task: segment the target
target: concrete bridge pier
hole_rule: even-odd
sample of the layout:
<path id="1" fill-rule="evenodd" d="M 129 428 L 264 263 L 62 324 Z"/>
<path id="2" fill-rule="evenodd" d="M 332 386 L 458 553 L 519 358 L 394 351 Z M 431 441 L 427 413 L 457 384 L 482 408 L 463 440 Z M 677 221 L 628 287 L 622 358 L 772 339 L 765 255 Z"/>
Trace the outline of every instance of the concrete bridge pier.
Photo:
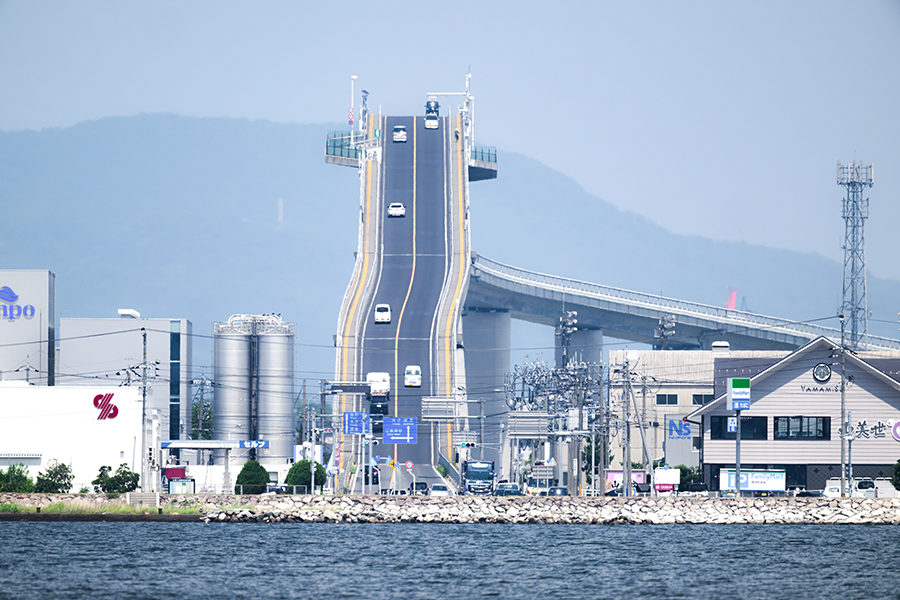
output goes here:
<path id="1" fill-rule="evenodd" d="M 579 329 L 570 336 L 569 360 L 573 359 L 579 362 L 603 364 L 603 331 L 599 329 Z M 555 336 L 555 365 L 559 368 L 563 367 L 563 349 L 561 336 Z"/>
<path id="2" fill-rule="evenodd" d="M 468 455 L 460 458 L 493 460 L 499 472 L 503 455 L 501 447 L 501 424 L 505 424 L 507 408 L 504 389 L 505 377 L 510 368 L 511 318 L 509 311 L 501 310 L 468 308 L 462 319 L 463 340 L 465 348 L 466 394 L 468 400 L 469 430 L 481 436 L 476 449 L 467 451 Z M 503 476 L 508 477 L 508 471 L 503 470 Z"/>

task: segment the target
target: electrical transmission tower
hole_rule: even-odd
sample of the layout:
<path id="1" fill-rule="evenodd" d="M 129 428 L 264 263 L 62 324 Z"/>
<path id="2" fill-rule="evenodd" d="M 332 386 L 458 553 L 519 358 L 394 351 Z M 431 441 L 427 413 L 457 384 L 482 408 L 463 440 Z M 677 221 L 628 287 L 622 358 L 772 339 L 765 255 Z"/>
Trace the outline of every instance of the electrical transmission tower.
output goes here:
<path id="1" fill-rule="evenodd" d="M 849 321 L 849 349 L 856 350 L 864 345 L 867 332 L 868 309 L 866 293 L 866 284 L 864 222 L 868 215 L 868 198 L 863 198 L 863 190 L 874 185 L 874 168 L 872 164 L 864 165 L 860 162 L 854 161 L 847 165 L 837 164 L 837 184 L 846 188 L 842 214 L 845 221 L 843 296 L 841 309 L 842 313 Z"/>

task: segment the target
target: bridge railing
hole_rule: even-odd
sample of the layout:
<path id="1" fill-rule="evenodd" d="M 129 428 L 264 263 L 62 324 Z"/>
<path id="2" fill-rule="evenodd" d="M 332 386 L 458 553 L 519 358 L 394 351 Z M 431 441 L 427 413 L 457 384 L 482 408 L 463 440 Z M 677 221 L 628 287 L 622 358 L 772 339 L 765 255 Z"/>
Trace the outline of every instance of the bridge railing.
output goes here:
<path id="1" fill-rule="evenodd" d="M 328 134 L 326 142 L 326 155 L 348 158 L 358 159 L 362 150 L 361 144 L 363 140 L 363 134 L 356 134 L 351 131 L 335 131 Z"/>
<path id="2" fill-rule="evenodd" d="M 473 160 L 495 163 L 497 162 L 497 152 L 496 147 L 486 147 L 474 146 L 470 152 L 470 159 Z"/>
<path id="3" fill-rule="evenodd" d="M 497 262 L 478 255 L 475 261 L 475 267 L 488 273 L 492 273 L 504 278 L 547 287 L 573 291 L 600 298 L 610 298 L 637 306 L 642 306 L 656 310 L 669 311 L 680 314 L 706 317 L 718 320 L 727 320 L 752 324 L 756 328 L 787 329 L 791 331 L 807 333 L 814 336 L 823 335 L 833 335 L 837 330 L 745 312 L 684 301 L 606 286 L 529 271 Z"/>

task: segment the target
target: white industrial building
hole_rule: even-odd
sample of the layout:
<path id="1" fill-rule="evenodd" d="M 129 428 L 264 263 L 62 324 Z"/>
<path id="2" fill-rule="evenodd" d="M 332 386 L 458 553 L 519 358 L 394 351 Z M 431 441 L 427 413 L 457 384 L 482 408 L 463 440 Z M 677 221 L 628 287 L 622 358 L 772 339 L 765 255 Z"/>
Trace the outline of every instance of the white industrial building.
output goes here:
<path id="1" fill-rule="evenodd" d="M 39 385 L 54 385 L 56 324 L 55 305 L 55 275 L 47 270 L 0 270 L 0 381 L 25 381 Z"/>
<path id="2" fill-rule="evenodd" d="M 91 488 L 91 481 L 97 477 L 102 466 L 108 466 L 115 471 L 123 462 L 134 472 L 141 473 L 141 397 L 137 387 L 111 387 L 89 386 L 70 387 L 29 385 L 23 382 L 4 382 L 0 388 L 0 467 L 6 469 L 13 464 L 25 464 L 33 480 L 54 460 L 71 466 L 74 477 L 72 491 L 77 492 L 83 487 Z"/>
<path id="3" fill-rule="evenodd" d="M 192 323 L 184 318 L 145 318 L 133 309 L 120 309 L 118 318 L 61 318 L 59 329 L 59 353 L 57 363 L 56 384 L 69 386 L 120 385 L 139 388 L 146 373 L 147 381 L 147 409 L 159 415 L 162 440 L 184 439 L 191 425 L 192 375 Z"/>

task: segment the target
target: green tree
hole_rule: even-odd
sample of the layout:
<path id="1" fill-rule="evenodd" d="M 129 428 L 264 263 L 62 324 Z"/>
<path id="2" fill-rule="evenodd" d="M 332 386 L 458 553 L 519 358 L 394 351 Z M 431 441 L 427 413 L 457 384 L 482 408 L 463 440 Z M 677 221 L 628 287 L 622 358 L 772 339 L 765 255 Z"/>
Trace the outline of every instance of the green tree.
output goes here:
<path id="1" fill-rule="evenodd" d="M 892 479 L 890 480 L 893 486 L 896 490 L 900 491 L 900 458 L 894 466 L 894 473 Z"/>
<path id="2" fill-rule="evenodd" d="M 701 481 L 701 475 L 698 467 L 688 467 L 682 464 L 674 467 L 680 470 L 680 476 L 679 491 L 688 491 L 690 483 L 699 482 Z"/>
<path id="3" fill-rule="evenodd" d="M 91 482 L 96 493 L 124 493 L 134 491 L 138 488 L 140 476 L 129 469 L 127 463 L 122 463 L 116 471 L 117 472 L 111 474 L 112 470 L 110 466 L 101 466 L 98 477 Z"/>
<path id="4" fill-rule="evenodd" d="M 39 493 L 68 493 L 71 489 L 74 476 L 70 466 L 53 459 L 48 463 L 46 472 L 39 472 L 34 488 L 34 492 Z"/>
<path id="5" fill-rule="evenodd" d="M 601 436 L 598 435 L 587 441 L 582 447 L 581 458 L 581 468 L 586 474 L 586 482 L 591 484 L 592 476 L 590 472 L 592 467 L 592 459 L 598 478 L 604 463 L 604 452 L 607 456 L 607 461 L 612 461 L 612 455 L 607 452 Z"/>
<path id="6" fill-rule="evenodd" d="M 0 493 L 31 493 L 33 489 L 33 481 L 28 475 L 28 468 L 22 464 L 14 464 L 9 466 L 6 472 L 0 469 Z"/>
<path id="7" fill-rule="evenodd" d="M 305 459 L 298 462 L 294 463 L 289 471 L 285 480 L 285 483 L 292 492 L 291 486 L 306 486 L 311 492 L 310 483 L 310 461 Z M 315 486 L 321 486 L 325 484 L 326 478 L 326 471 L 323 465 L 315 462 Z"/>
<path id="8" fill-rule="evenodd" d="M 204 397 L 202 405 L 199 398 L 192 403 L 192 418 L 191 437 L 195 440 L 209 440 L 213 439 L 212 434 L 213 410 L 211 400 Z"/>
<path id="9" fill-rule="evenodd" d="M 270 481 L 268 473 L 262 465 L 256 460 L 250 460 L 245 463 L 236 480 L 236 487 L 238 492 L 244 494 L 263 494 L 266 490 L 266 486 Z"/>

